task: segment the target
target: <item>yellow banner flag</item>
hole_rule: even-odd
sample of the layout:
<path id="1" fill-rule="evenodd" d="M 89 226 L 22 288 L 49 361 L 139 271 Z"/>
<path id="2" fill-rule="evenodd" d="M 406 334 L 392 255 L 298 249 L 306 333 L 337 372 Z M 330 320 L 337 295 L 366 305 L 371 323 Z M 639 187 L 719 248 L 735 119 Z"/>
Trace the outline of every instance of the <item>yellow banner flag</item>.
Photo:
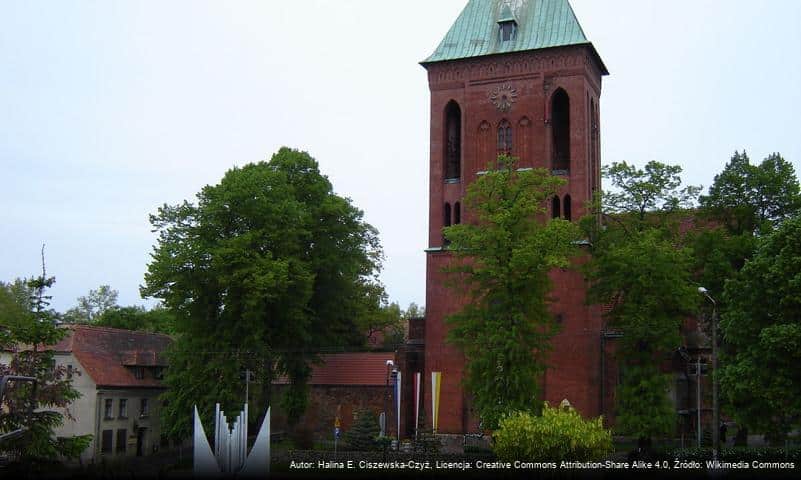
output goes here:
<path id="1" fill-rule="evenodd" d="M 441 376 L 442 376 L 441 372 L 432 372 L 432 422 L 433 432 L 436 433 L 438 428 L 438 420 L 440 400 Z"/>

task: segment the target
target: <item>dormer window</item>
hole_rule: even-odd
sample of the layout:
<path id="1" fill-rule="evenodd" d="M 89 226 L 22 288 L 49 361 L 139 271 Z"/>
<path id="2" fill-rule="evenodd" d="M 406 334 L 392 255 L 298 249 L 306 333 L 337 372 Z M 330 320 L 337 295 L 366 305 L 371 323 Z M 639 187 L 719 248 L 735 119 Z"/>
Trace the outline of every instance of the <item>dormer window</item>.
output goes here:
<path id="1" fill-rule="evenodd" d="M 513 21 L 508 21 L 500 23 L 500 36 L 501 42 L 506 42 L 513 41 L 515 36 L 516 30 L 516 23 Z"/>
<path id="2" fill-rule="evenodd" d="M 504 3 L 498 20 L 500 41 L 503 42 L 507 42 L 514 41 L 517 28 L 517 21 L 508 3 Z"/>

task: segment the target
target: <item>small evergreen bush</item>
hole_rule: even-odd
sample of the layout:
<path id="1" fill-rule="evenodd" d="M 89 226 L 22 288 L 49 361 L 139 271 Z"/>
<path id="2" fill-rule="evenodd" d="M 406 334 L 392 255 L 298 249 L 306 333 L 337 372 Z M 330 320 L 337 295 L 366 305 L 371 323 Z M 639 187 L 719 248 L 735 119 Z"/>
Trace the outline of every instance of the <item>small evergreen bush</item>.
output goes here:
<path id="1" fill-rule="evenodd" d="M 548 461 L 585 461 L 602 459 L 613 451 L 611 432 L 603 427 L 602 417 L 586 420 L 570 406 L 554 408 L 545 403 L 541 416 L 536 416 L 528 412 L 516 412 L 500 420 L 500 428 L 493 434 L 494 442 L 494 450 L 499 460 L 506 461 L 525 460 Z"/>
<path id="2" fill-rule="evenodd" d="M 371 410 L 358 410 L 354 412 L 354 422 L 350 430 L 345 433 L 345 440 L 350 450 L 359 451 L 374 451 L 378 449 L 378 445 L 376 439 L 379 433 L 379 425 L 377 417 Z"/>

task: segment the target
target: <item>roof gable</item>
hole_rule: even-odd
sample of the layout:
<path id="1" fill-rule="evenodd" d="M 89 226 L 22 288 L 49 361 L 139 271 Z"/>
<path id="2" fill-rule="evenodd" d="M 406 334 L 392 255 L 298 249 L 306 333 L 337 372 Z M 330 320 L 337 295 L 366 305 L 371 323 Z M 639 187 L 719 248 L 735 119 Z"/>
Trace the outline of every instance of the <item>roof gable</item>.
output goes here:
<path id="1" fill-rule="evenodd" d="M 424 65 L 430 63 L 496 54 L 540 49 L 571 45 L 590 44 L 577 20 L 568 0 L 470 0 L 433 54 L 423 61 Z M 498 22 L 508 18 L 510 13 L 517 24 L 517 30 L 513 40 L 503 42 L 500 38 Z"/>
<path id="2" fill-rule="evenodd" d="M 167 363 L 164 354 L 172 340 L 166 335 L 145 332 L 84 325 L 71 325 L 66 327 L 70 332 L 58 344 L 49 348 L 57 352 L 72 353 L 92 380 L 99 386 L 112 387 L 136 387 L 159 388 L 163 386 L 161 381 L 151 377 L 137 378 L 132 367 L 164 367 Z"/>

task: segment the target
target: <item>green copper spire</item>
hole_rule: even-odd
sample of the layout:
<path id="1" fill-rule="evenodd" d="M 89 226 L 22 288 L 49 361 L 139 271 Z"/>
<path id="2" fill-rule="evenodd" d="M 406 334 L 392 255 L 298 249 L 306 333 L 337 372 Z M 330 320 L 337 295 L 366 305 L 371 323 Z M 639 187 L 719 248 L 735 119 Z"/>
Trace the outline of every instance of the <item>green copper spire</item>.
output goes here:
<path id="1" fill-rule="evenodd" d="M 420 63 L 424 64 L 496 54 L 540 49 L 571 45 L 591 45 L 578 22 L 568 0 L 470 0 L 433 54 Z M 502 41 L 499 31 L 499 23 L 516 21 L 516 33 L 511 41 Z M 598 59 L 604 73 L 607 73 L 603 63 Z"/>

